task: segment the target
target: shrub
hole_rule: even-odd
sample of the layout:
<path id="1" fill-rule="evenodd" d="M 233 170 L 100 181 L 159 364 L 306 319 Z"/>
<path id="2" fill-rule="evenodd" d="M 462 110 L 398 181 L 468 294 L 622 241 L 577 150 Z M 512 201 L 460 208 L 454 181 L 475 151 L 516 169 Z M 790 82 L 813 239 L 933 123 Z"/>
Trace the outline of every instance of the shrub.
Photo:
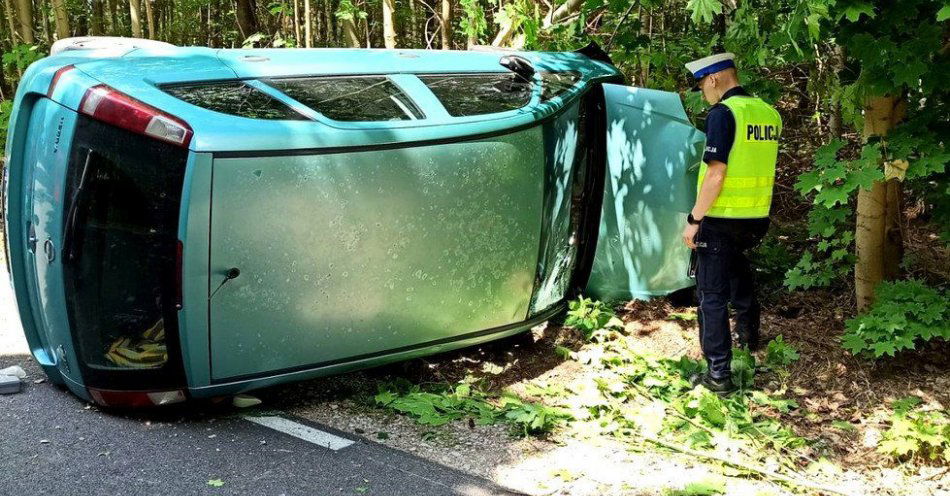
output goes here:
<path id="1" fill-rule="evenodd" d="M 921 411 L 917 409 L 921 399 L 914 397 L 908 397 L 894 402 L 890 428 L 886 431 L 878 445 L 878 451 L 897 460 L 904 460 L 915 457 L 925 457 L 932 460 L 950 461 L 950 417 L 940 411 Z"/>
<path id="2" fill-rule="evenodd" d="M 569 310 L 565 321 L 565 325 L 576 328 L 584 334 L 585 338 L 589 339 L 595 331 L 604 327 L 615 315 L 611 307 L 603 302 L 584 297 L 580 297 L 578 300 L 574 300 L 569 303 Z"/>
<path id="3" fill-rule="evenodd" d="M 869 354 L 877 358 L 885 355 L 894 356 L 898 351 L 915 348 L 918 342 L 927 341 L 935 338 L 950 339 L 950 298 L 947 292 L 928 287 L 918 281 L 886 282 L 879 285 L 876 291 L 876 301 L 869 311 L 846 322 L 846 332 L 842 338 L 842 345 L 854 354 Z"/>

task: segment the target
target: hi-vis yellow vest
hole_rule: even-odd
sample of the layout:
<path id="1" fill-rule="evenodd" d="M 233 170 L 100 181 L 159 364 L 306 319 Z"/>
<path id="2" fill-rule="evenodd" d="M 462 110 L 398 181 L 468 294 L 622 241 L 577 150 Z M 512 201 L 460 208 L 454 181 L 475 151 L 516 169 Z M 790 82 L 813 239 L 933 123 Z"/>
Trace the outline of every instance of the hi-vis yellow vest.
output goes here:
<path id="1" fill-rule="evenodd" d="M 721 102 L 731 110 L 736 122 L 736 133 L 728 159 L 726 175 L 721 193 L 706 215 L 721 218 L 757 218 L 768 217 L 771 204 L 778 150 L 778 141 L 782 127 L 781 117 L 775 109 L 759 98 L 744 96 L 733 96 Z M 707 163 L 701 164 L 697 186 L 701 187 L 707 170 Z"/>

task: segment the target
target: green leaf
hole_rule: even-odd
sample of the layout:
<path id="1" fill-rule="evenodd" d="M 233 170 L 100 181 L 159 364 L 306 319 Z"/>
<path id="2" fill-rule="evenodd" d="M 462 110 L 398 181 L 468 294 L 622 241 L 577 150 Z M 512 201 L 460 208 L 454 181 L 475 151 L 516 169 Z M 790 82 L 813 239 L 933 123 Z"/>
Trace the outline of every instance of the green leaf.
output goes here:
<path id="1" fill-rule="evenodd" d="M 715 394 L 708 391 L 704 391 L 699 398 L 698 407 L 698 412 L 702 418 L 715 427 L 723 427 L 726 421 L 726 417 L 723 411 L 723 405 L 721 399 Z"/>
<path id="2" fill-rule="evenodd" d="M 950 19 L 950 4 L 946 4 L 939 10 L 936 17 L 938 22 L 942 22 Z"/>
<path id="3" fill-rule="evenodd" d="M 873 19 L 876 15 L 872 4 L 868 2 L 857 0 L 859 1 L 852 0 L 845 7 L 841 14 L 851 22 L 857 22 L 862 15 L 867 15 L 868 17 Z"/>
<path id="4" fill-rule="evenodd" d="M 211 487 L 219 488 L 224 486 L 225 484 L 224 480 L 218 479 L 212 479 L 207 481 L 207 485 Z"/>
<path id="5" fill-rule="evenodd" d="M 880 442 L 878 449 L 882 453 L 899 456 L 903 456 L 918 450 L 920 446 L 918 442 L 909 438 L 899 438 L 897 439 L 885 440 Z"/>
<path id="6" fill-rule="evenodd" d="M 686 8 L 691 11 L 691 18 L 694 24 L 699 24 L 703 23 L 708 24 L 712 23 L 714 16 L 722 12 L 722 3 L 718 0 L 688 0 Z"/>
<path id="7" fill-rule="evenodd" d="M 891 406 L 895 414 L 901 415 L 905 414 L 922 403 L 921 398 L 914 396 L 908 396 L 894 401 Z"/>

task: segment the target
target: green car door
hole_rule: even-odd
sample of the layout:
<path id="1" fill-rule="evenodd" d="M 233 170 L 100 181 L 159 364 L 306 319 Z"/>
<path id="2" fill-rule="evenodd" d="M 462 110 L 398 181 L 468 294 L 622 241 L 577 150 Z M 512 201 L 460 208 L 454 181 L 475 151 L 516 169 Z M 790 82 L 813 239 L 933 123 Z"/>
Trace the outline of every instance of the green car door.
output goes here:
<path id="1" fill-rule="evenodd" d="M 690 124 L 678 94 L 612 84 L 604 84 L 607 126 L 606 160 L 607 164 L 600 228 L 593 267 L 586 291 L 589 295 L 606 300 L 629 299 L 665 295 L 695 284 L 688 274 L 689 250 L 681 241 L 681 232 L 695 199 L 698 168 L 705 142 L 705 135 Z"/>
<path id="2" fill-rule="evenodd" d="M 215 158 L 213 168 L 209 301 L 212 380 L 221 381 L 286 370 L 307 368 L 373 356 L 523 321 L 527 317 L 538 262 L 544 167 L 542 126 L 537 126 L 513 133 L 480 140 L 390 149 L 317 154 Z M 227 270 L 237 267 L 241 275 L 225 283 Z"/>

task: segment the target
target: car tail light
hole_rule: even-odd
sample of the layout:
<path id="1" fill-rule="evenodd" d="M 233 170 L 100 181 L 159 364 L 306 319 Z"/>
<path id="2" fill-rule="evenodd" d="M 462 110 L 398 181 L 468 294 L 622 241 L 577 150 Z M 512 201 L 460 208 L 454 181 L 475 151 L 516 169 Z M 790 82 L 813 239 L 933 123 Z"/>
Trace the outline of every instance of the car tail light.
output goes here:
<path id="1" fill-rule="evenodd" d="M 152 391 L 124 391 L 104 390 L 92 388 L 88 388 L 88 392 L 95 403 L 103 406 L 121 408 L 134 408 L 160 406 L 184 402 L 187 398 L 184 390 Z"/>
<path id="2" fill-rule="evenodd" d="M 47 93 L 47 98 L 51 98 L 55 87 L 62 75 L 71 70 L 75 69 L 75 65 L 66 65 L 55 72 L 51 80 Z"/>
<path id="3" fill-rule="evenodd" d="M 106 85 L 98 85 L 89 89 L 84 96 L 80 104 L 80 112 L 96 119 L 136 133 L 147 135 L 186 148 L 190 142 L 193 132 L 189 125 L 180 119 L 122 93 Z"/>
<path id="4" fill-rule="evenodd" d="M 183 306 L 183 242 L 177 239 L 176 248 L 176 260 L 175 264 L 176 276 L 176 291 L 175 300 L 176 308 L 180 310 Z"/>

